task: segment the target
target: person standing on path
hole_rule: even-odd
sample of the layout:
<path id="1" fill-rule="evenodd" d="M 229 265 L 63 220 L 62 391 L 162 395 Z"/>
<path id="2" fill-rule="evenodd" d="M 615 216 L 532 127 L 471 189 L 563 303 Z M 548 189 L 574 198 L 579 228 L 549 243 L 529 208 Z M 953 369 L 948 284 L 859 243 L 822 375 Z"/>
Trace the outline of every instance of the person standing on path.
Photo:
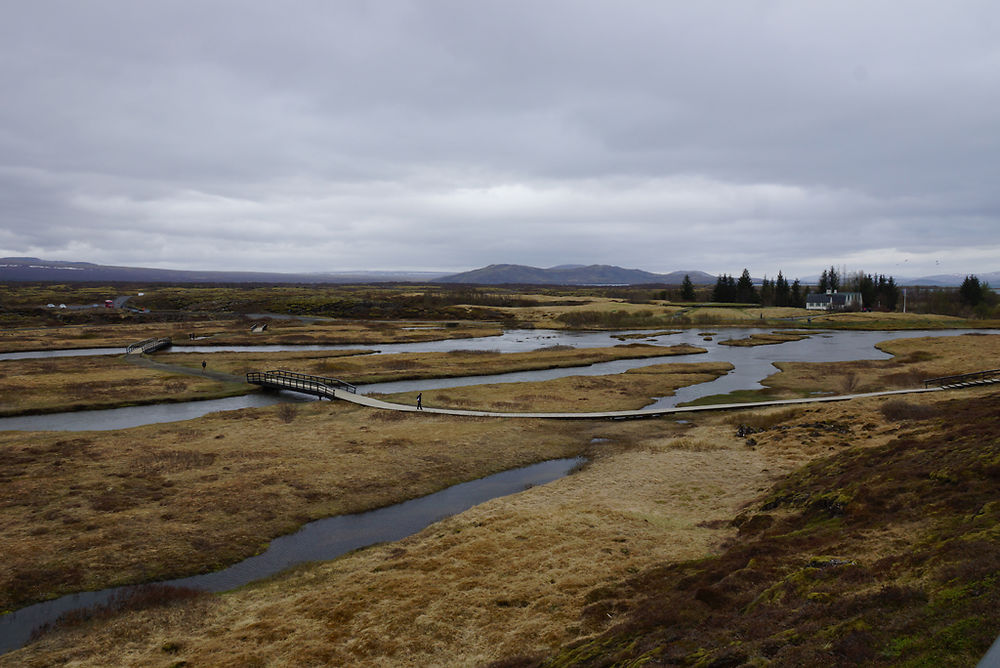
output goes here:
<path id="1" fill-rule="evenodd" d="M 417 410 L 422 410 L 422 393 L 418 393 L 417 397 L 416 398 L 416 406 Z"/>
<path id="2" fill-rule="evenodd" d="M 203 360 L 201 364 L 203 372 L 204 374 L 207 364 L 207 362 Z"/>

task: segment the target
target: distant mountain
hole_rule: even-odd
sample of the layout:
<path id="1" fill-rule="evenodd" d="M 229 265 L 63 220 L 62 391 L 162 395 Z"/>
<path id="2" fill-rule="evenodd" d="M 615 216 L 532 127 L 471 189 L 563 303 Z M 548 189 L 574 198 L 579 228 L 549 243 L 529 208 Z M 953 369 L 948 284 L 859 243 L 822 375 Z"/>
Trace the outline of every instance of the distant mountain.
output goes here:
<path id="1" fill-rule="evenodd" d="M 968 274 L 945 274 L 943 275 L 934 275 L 910 280 L 908 279 L 897 279 L 897 283 L 901 285 L 924 286 L 957 287 L 962 284 Z M 974 274 L 979 280 L 989 283 L 992 288 L 1000 287 L 1000 272 L 988 272 L 990 273 Z"/>
<path id="2" fill-rule="evenodd" d="M 85 262 L 52 261 L 25 257 L 0 258 L 0 281 L 112 282 L 147 283 L 358 283 L 385 282 L 429 282 L 442 276 L 442 272 L 404 272 L 372 271 L 312 273 L 294 273 L 207 271 L 192 271 L 98 265 Z"/>
<path id="3" fill-rule="evenodd" d="M 636 269 L 629 269 L 608 265 L 592 265 L 588 266 L 566 265 L 544 269 L 522 265 L 504 264 L 493 264 L 479 269 L 443 277 L 435 282 L 488 285 L 514 284 L 531 285 L 626 285 L 649 284 L 680 284 L 686 274 L 690 275 L 692 282 L 696 284 L 710 284 L 715 282 L 716 278 L 706 273 L 698 271 L 679 271 L 668 274 L 657 274 Z"/>

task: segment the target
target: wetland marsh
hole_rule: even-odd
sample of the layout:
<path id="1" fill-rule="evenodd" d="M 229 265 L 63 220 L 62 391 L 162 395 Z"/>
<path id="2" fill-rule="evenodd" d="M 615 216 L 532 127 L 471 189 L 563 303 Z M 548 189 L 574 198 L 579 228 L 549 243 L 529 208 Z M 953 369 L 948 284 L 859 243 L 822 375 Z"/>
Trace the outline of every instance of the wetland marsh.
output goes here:
<path id="1" fill-rule="evenodd" d="M 635 423 L 526 421 L 385 413 L 328 401 L 299 403 L 288 411 L 267 405 L 207 414 L 179 422 L 75 433 L 3 431 L 4 527 L 0 550 L 11 556 L 0 569 L 6 610 L 67 592 L 164 579 L 221 568 L 263 550 L 268 542 L 313 520 L 383 507 L 483 476 L 553 458 L 586 456 L 592 462 L 575 476 L 475 507 L 402 540 L 304 567 L 230 593 L 131 609 L 49 633 L 27 647 L 0 657 L 0 665 L 43 665 L 56 661 L 139 664 L 158 661 L 168 645 L 182 660 L 228 665 L 256 662 L 382 663 L 425 665 L 444 655 L 453 666 L 549 652 L 607 632 L 617 612 L 598 624 L 588 611 L 608 587 L 663 565 L 719 555 L 739 533 L 732 519 L 792 472 L 811 461 L 860 448 L 885 447 L 926 430 L 928 422 L 890 421 L 879 412 L 886 400 L 866 399 L 843 404 L 752 411 Z M 422 378 L 369 385 L 362 391 L 394 392 L 405 403 L 416 390 L 434 404 L 514 410 L 644 406 L 670 395 L 670 401 L 740 390 L 777 397 L 901 386 L 940 373 L 978 370 L 999 352 L 998 335 L 964 336 L 946 332 L 808 332 L 808 338 L 740 348 L 715 343 L 769 333 L 770 329 L 721 330 L 711 343 L 697 330 L 638 332 L 507 331 L 499 336 L 419 342 L 334 343 L 340 350 L 259 350 L 243 352 L 257 362 L 331 372 L 332 365 L 373 360 L 371 374 L 419 374 Z M 187 348 L 153 358 L 196 366 L 202 356 L 221 371 L 241 371 L 240 352 L 186 352 Z M 620 344 L 622 335 L 645 345 L 610 353 L 620 358 L 639 350 L 644 358 L 599 362 L 594 350 Z M 946 398 L 915 397 L 906 402 L 937 414 Z M 682 343 L 707 351 L 663 359 L 663 351 Z M 491 373 L 451 378 L 441 376 L 475 369 L 478 360 L 489 361 Z M 736 422 L 761 425 L 752 442 L 736 434 Z M 996 393 L 977 388 L 961 397 L 986 402 Z M 61 360 L 3 360 L 3 364 L 71 363 Z M 342 357 L 348 350 L 379 349 L 379 355 Z M 594 365 L 543 369 L 546 364 L 572 364 L 573 360 Z M 156 369 L 135 369 L 155 379 Z"/>

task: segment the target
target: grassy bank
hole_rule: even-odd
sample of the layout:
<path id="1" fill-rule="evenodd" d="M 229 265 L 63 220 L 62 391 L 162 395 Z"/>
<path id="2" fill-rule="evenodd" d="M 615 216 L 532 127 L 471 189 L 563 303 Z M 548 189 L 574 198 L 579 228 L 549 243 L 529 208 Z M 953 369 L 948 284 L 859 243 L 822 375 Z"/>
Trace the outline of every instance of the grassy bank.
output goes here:
<path id="1" fill-rule="evenodd" d="M 81 357 L 19 360 L 5 360 L 0 364 L 0 415 L 4 416 L 119 407 L 152 403 L 167 403 L 227 397 L 245 393 L 254 389 L 242 383 L 228 383 L 186 374 L 170 374 L 157 370 L 137 367 L 116 356 L 85 356 Z"/>
<path id="2" fill-rule="evenodd" d="M 433 407 L 518 412 L 583 412 L 629 410 L 639 409 L 649 404 L 653 398 L 673 395 L 678 388 L 710 381 L 730 371 L 733 367 L 729 362 L 687 363 L 660 364 L 628 370 L 622 374 L 599 376 L 572 376 L 546 381 L 491 384 L 423 391 L 423 406 Z M 393 401 L 415 404 L 416 391 L 391 395 Z"/>
<path id="3" fill-rule="evenodd" d="M 927 433 L 927 421 L 886 419 L 876 399 L 849 404 L 695 417 L 688 425 L 672 421 L 587 423 L 566 438 L 574 441 L 600 439 L 591 449 L 592 464 L 569 478 L 488 503 L 441 522 L 403 541 L 362 550 L 330 562 L 302 566 L 287 574 L 229 594 L 134 611 L 47 636 L 33 646 L 0 659 L 0 665 L 39 666 L 71 659 L 81 665 L 162 661 L 165 647 L 171 647 L 170 659 L 225 666 L 268 663 L 420 666 L 433 664 L 474 665 L 526 654 L 548 657 L 565 645 L 571 648 L 611 633 L 631 614 L 630 582 L 687 562 L 685 573 L 727 557 L 725 542 L 741 539 L 734 517 L 754 528 L 767 520 L 752 520 L 761 505 L 784 489 L 799 489 L 798 477 L 784 477 L 805 464 L 838 452 L 864 452 Z M 804 563 L 791 559 L 787 573 L 809 567 L 809 559 L 854 559 L 874 570 L 867 553 L 829 547 L 829 552 L 807 549 Z M 753 441 L 736 435 L 736 421 L 758 425 Z M 696 599 L 684 604 L 700 615 L 705 604 Z M 505 422 L 501 442 L 509 442 L 511 425 Z M 761 499 L 749 514 L 744 510 L 755 498 Z M 892 540 L 895 527 L 882 532 Z"/>
<path id="4" fill-rule="evenodd" d="M 171 337 L 175 346 L 198 345 L 264 345 L 375 344 L 493 336 L 501 334 L 500 327 L 478 323 L 454 322 L 452 327 L 443 322 L 439 328 L 426 328 L 428 323 L 401 322 L 330 321 L 308 323 L 295 320 L 252 320 L 241 318 L 180 322 L 123 323 L 99 325 L 74 325 L 0 330 L 0 352 L 111 347 L 122 348 L 133 342 L 153 337 Z M 251 324 L 268 321 L 268 330 L 251 334 Z"/>
<path id="5" fill-rule="evenodd" d="M 922 387 L 924 379 L 975 372 L 995 367 L 1000 357 L 1000 335 L 974 333 L 958 336 L 927 337 L 895 339 L 878 344 L 879 349 L 893 355 L 893 359 L 819 363 L 797 362 L 778 362 L 774 365 L 780 370 L 760 382 L 767 387 L 761 390 L 742 390 L 723 395 L 714 395 L 701 398 L 686 405 L 704 405 L 806 397 L 817 394 L 850 394 Z"/>
<path id="6" fill-rule="evenodd" d="M 530 423 L 512 426 L 501 420 L 449 419 L 378 412 L 339 403 L 320 402 L 297 406 L 291 414 L 279 406 L 211 414 L 196 420 L 109 432 L 48 433 L 10 432 L 3 434 L 0 532 L 0 609 L 10 609 L 60 593 L 212 570 L 258 552 L 273 537 L 293 530 L 310 519 L 374 508 L 422 495 L 461 481 L 549 458 L 576 455 L 587 450 L 588 439 L 578 435 L 588 427 Z"/>
<path id="7" fill-rule="evenodd" d="M 261 353 L 213 354 L 210 359 L 213 368 L 231 373 L 243 374 L 247 371 L 280 368 L 303 373 L 335 377 L 356 384 L 429 378 L 445 378 L 581 366 L 622 359 L 640 359 L 654 357 L 704 353 L 707 349 L 686 345 L 665 347 L 640 344 L 631 344 L 600 348 L 585 348 L 555 347 L 526 352 L 507 353 L 485 350 L 459 350 L 437 353 L 404 353 L 382 356 L 351 356 L 322 353 Z M 205 355 L 157 354 L 157 359 L 198 369 Z"/>
<path id="8" fill-rule="evenodd" d="M 504 666 L 640 665 L 647 662 L 688 665 L 832 665 L 967 666 L 976 665 L 1000 631 L 1000 536 L 996 529 L 1000 515 L 994 492 L 1000 472 L 1000 426 L 994 418 L 1000 410 L 1000 392 L 976 400 L 945 400 L 899 412 L 901 399 L 882 416 L 892 421 L 919 422 L 923 433 L 902 435 L 879 447 L 853 447 L 814 462 L 780 481 L 731 522 L 739 532 L 719 555 L 700 560 L 657 565 L 613 585 L 591 590 L 580 623 L 605 632 L 553 655 L 504 661 Z"/>

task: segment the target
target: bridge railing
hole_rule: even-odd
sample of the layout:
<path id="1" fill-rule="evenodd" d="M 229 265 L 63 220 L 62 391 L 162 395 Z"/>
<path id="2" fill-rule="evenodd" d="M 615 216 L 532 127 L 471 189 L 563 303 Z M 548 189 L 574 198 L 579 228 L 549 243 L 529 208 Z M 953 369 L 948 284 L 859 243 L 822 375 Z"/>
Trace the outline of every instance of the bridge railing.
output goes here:
<path id="1" fill-rule="evenodd" d="M 924 380 L 925 388 L 932 385 L 941 386 L 973 382 L 995 378 L 1000 378 L 1000 369 L 988 370 L 958 375 L 933 378 Z"/>
<path id="2" fill-rule="evenodd" d="M 126 347 L 126 354 L 133 354 L 137 351 L 144 354 L 154 352 L 171 345 L 171 339 L 167 337 L 154 338 L 154 337 L 131 344 Z"/>
<path id="3" fill-rule="evenodd" d="M 324 377 L 282 370 L 274 370 L 263 372 L 248 372 L 246 376 L 248 383 L 261 385 L 266 383 L 291 389 L 298 389 L 310 392 L 316 392 L 326 388 L 337 388 L 353 393 L 357 392 L 356 386 L 336 378 Z"/>

